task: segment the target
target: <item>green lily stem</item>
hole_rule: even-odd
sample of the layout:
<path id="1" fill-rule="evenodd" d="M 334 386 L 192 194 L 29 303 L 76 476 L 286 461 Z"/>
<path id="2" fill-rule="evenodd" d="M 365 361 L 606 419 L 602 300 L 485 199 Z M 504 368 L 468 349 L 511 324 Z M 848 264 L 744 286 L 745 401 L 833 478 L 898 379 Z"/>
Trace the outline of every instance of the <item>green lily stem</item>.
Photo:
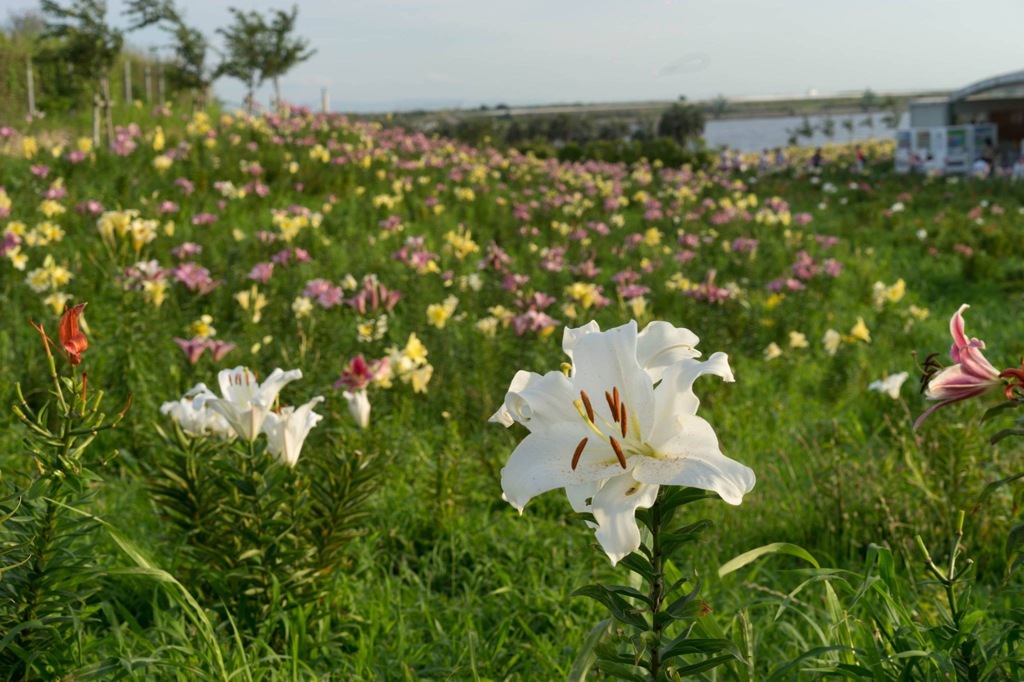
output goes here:
<path id="1" fill-rule="evenodd" d="M 950 616 L 954 626 L 958 627 L 963 614 L 958 610 L 955 589 L 956 584 L 963 574 L 971 568 L 973 561 L 969 559 L 959 573 L 956 569 L 956 562 L 960 551 L 962 540 L 965 514 L 961 509 L 958 513 L 956 530 L 954 534 L 950 551 L 949 562 L 945 571 L 939 568 L 933 560 L 920 536 L 915 537 L 916 543 L 924 556 L 927 569 L 943 587 L 945 592 L 950 611 Z"/>
<path id="2" fill-rule="evenodd" d="M 45 343 L 50 373 L 55 389 L 55 394 L 61 406 L 62 412 L 66 414 L 69 409 L 64 397 L 63 391 L 60 383 L 60 379 L 56 369 L 55 360 L 50 350 L 48 341 Z"/>
<path id="3" fill-rule="evenodd" d="M 653 642 L 651 650 L 650 665 L 650 672 L 652 680 L 657 680 L 661 669 L 660 648 L 663 625 L 658 617 L 664 598 L 664 577 L 663 558 L 660 533 L 662 520 L 660 503 L 662 491 L 659 491 L 657 499 L 651 508 L 651 561 L 654 579 L 651 583 L 648 595 L 651 601 Z"/>

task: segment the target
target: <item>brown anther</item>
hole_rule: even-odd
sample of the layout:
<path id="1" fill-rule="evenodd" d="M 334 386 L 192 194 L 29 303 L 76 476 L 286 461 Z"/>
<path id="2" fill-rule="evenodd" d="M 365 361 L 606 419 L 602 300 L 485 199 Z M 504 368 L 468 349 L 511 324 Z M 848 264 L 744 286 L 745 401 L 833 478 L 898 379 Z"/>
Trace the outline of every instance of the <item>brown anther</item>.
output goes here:
<path id="1" fill-rule="evenodd" d="M 617 440 L 613 437 L 609 437 L 610 446 L 611 445 L 622 468 L 625 469 L 627 468 L 627 464 L 626 460 L 625 455 L 620 445 Z"/>
<path id="2" fill-rule="evenodd" d="M 620 395 L 617 387 L 613 387 L 613 402 L 614 400 L 613 414 L 617 416 L 619 412 L 620 402 Z"/>
<path id="3" fill-rule="evenodd" d="M 618 416 L 618 410 L 614 401 L 612 394 L 605 390 L 605 397 L 610 410 L 612 415 L 613 420 L 617 420 Z"/>
<path id="4" fill-rule="evenodd" d="M 589 439 L 585 437 L 581 441 L 577 446 L 574 452 L 571 463 L 571 468 L 574 472 L 578 464 L 581 456 L 587 444 Z"/>
<path id="5" fill-rule="evenodd" d="M 594 411 L 591 402 L 585 391 L 580 390 L 580 394 L 588 418 L 591 423 L 595 422 L 594 421 Z"/>
<path id="6" fill-rule="evenodd" d="M 628 428 L 627 409 L 625 403 L 620 403 L 620 409 L 618 417 L 623 438 L 627 437 Z"/>

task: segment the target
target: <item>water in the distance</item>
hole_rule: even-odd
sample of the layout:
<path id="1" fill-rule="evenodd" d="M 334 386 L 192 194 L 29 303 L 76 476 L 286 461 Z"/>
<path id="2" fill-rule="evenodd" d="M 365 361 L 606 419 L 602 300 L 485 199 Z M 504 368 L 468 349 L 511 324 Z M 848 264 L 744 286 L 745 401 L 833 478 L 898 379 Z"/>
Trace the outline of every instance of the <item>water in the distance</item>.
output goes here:
<path id="1" fill-rule="evenodd" d="M 727 145 L 732 149 L 744 152 L 753 152 L 787 146 L 791 131 L 803 126 L 803 116 L 722 120 L 706 119 L 704 135 L 708 148 L 714 148 Z M 798 136 L 797 141 L 798 146 L 817 146 L 832 142 L 836 143 L 872 139 L 894 139 L 896 133 L 883 122 L 886 113 L 876 112 L 870 114 L 858 113 L 850 115 L 841 114 L 832 116 L 834 124 L 834 134 L 831 139 L 820 133 L 820 127 L 826 116 L 809 116 L 809 121 L 816 131 L 812 138 Z M 852 132 L 846 130 L 841 123 L 851 117 L 855 125 Z M 862 123 L 869 117 L 873 123 L 873 128 Z"/>

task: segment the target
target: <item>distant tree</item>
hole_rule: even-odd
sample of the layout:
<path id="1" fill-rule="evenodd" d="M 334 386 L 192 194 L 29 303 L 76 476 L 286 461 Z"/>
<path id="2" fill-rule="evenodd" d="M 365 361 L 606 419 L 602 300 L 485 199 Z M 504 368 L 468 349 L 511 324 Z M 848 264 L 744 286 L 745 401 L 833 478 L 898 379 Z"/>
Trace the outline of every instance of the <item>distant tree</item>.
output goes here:
<path id="1" fill-rule="evenodd" d="M 548 140 L 553 141 L 568 142 L 571 136 L 573 124 L 569 114 L 562 113 L 554 116 L 548 120 L 546 130 L 546 136 Z"/>
<path id="2" fill-rule="evenodd" d="M 455 126 L 453 133 L 456 138 L 465 142 L 473 146 L 479 146 L 488 142 L 494 137 L 494 121 L 489 117 L 485 117 L 473 116 L 460 120 Z"/>
<path id="3" fill-rule="evenodd" d="M 848 117 L 841 122 L 842 126 L 847 132 L 850 140 L 852 141 L 854 133 L 855 123 L 854 119 L 852 117 Z"/>
<path id="4" fill-rule="evenodd" d="M 173 24 L 174 50 L 174 58 L 168 73 L 172 87 L 181 90 L 186 90 L 192 92 L 193 108 L 204 107 L 215 77 L 213 69 L 207 64 L 208 42 L 204 35 L 196 29 L 179 22 Z"/>
<path id="5" fill-rule="evenodd" d="M 505 129 L 504 138 L 505 143 L 511 145 L 515 145 L 526 139 L 526 132 L 517 120 L 513 119 Z"/>
<path id="6" fill-rule="evenodd" d="M 862 119 L 860 123 L 861 127 L 865 127 L 870 128 L 873 134 L 875 124 L 874 115 L 869 115 Z"/>
<path id="7" fill-rule="evenodd" d="M 271 80 L 274 88 L 275 106 L 281 103 L 280 91 L 280 78 L 299 64 L 308 60 L 317 52 L 309 46 L 307 39 L 293 35 L 298 13 L 298 5 L 293 5 L 291 11 L 275 10 L 272 19 L 266 26 L 266 47 L 260 67 L 262 80 Z"/>
<path id="8" fill-rule="evenodd" d="M 105 108 L 108 143 L 113 140 L 113 128 L 110 104 L 109 72 L 123 45 L 123 32 L 106 24 L 106 3 L 102 0 L 74 0 L 66 7 L 53 0 L 41 0 L 41 7 L 46 19 L 45 35 L 61 39 L 56 49 L 62 58 L 75 65 L 75 74 L 94 86 L 95 98 Z M 94 131 L 98 131 L 98 125 L 94 124 Z"/>
<path id="9" fill-rule="evenodd" d="M 657 126 L 655 122 L 647 120 L 641 120 L 636 123 L 630 138 L 634 142 L 644 142 L 655 138 L 655 133 Z"/>
<path id="10" fill-rule="evenodd" d="M 711 101 L 710 110 L 715 119 L 719 119 L 723 115 L 729 111 L 731 105 L 729 101 L 725 96 L 720 94 Z"/>
<path id="11" fill-rule="evenodd" d="M 824 117 L 818 128 L 824 136 L 830 140 L 834 138 L 836 130 L 835 129 L 835 119 L 829 114 Z"/>
<path id="12" fill-rule="evenodd" d="M 129 30 L 136 30 L 152 25 L 157 25 L 172 37 L 174 41 L 171 46 L 174 51 L 174 57 L 167 74 L 172 89 L 191 92 L 193 108 L 203 108 L 215 75 L 207 63 L 209 44 L 204 35 L 196 29 L 185 24 L 181 14 L 174 4 L 173 0 L 129 0 L 125 14 L 132 20 Z"/>
<path id="13" fill-rule="evenodd" d="M 531 116 L 527 118 L 526 133 L 525 137 L 528 139 L 544 138 L 546 134 L 546 123 L 540 116 Z"/>
<path id="14" fill-rule="evenodd" d="M 625 121 L 617 120 L 607 121 L 598 128 L 597 135 L 597 139 L 607 141 L 619 141 L 628 138 L 629 129 L 628 125 Z"/>
<path id="15" fill-rule="evenodd" d="M 891 129 L 895 129 L 899 126 L 900 111 L 896 101 L 892 96 L 886 96 L 880 103 L 880 107 L 888 111 L 882 118 L 882 122 Z"/>
<path id="16" fill-rule="evenodd" d="M 796 135 L 810 139 L 814 137 L 814 128 L 808 116 L 804 114 L 801 124 L 792 130 Z"/>
<path id="17" fill-rule="evenodd" d="M 46 28 L 46 19 L 39 11 L 31 9 L 9 11 L 4 31 L 11 37 L 18 37 L 33 41 L 42 37 Z"/>
<path id="18" fill-rule="evenodd" d="M 217 29 L 217 33 L 223 37 L 225 42 L 225 54 L 213 73 L 216 78 L 227 76 L 241 81 L 246 89 L 245 106 L 247 112 L 253 113 L 255 91 L 264 81 L 264 71 L 263 67 L 267 50 L 265 42 L 268 29 L 262 15 L 255 11 L 243 11 L 236 8 L 228 8 L 234 20 L 228 27 Z"/>
<path id="19" fill-rule="evenodd" d="M 857 105 L 865 112 L 870 111 L 878 106 L 878 97 L 870 88 L 866 88 Z"/>
<path id="20" fill-rule="evenodd" d="M 681 145 L 691 138 L 698 137 L 703 133 L 705 120 L 702 112 L 695 106 L 682 101 L 674 104 L 661 115 L 657 125 L 657 136 L 671 138 Z"/>

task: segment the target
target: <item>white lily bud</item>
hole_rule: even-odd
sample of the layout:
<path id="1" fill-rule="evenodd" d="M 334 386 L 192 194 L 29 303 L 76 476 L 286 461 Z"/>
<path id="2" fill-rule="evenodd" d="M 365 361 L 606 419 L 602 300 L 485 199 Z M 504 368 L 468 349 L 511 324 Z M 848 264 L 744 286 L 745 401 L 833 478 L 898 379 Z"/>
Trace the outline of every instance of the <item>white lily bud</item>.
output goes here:
<path id="1" fill-rule="evenodd" d="M 343 391 L 343 396 L 348 402 L 350 412 L 359 427 L 364 429 L 369 426 L 371 406 L 367 394 L 365 390 L 359 390 L 354 392 Z"/>

